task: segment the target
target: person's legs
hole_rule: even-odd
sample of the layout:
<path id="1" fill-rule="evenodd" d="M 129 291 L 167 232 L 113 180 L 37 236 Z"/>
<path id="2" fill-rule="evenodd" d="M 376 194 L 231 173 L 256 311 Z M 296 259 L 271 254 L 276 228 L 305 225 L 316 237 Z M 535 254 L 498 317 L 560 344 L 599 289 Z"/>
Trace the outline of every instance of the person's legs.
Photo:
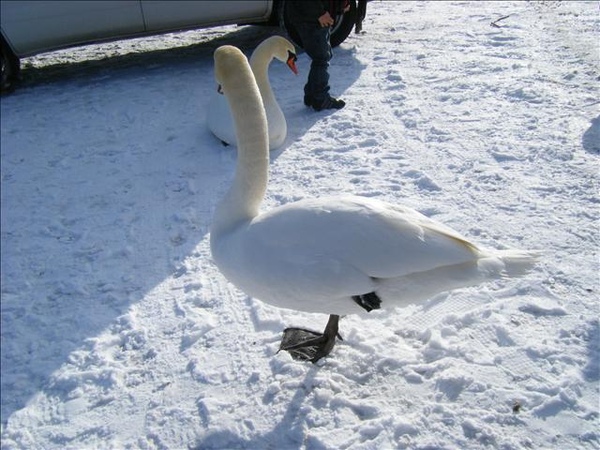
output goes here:
<path id="1" fill-rule="evenodd" d="M 299 24 L 296 28 L 306 52 L 312 60 L 307 82 L 304 88 L 304 104 L 311 107 L 317 111 L 325 109 L 339 109 L 345 107 L 345 102 L 331 97 L 329 93 L 330 88 L 329 83 L 329 75 L 328 71 L 329 63 L 332 57 L 332 51 L 330 43 L 330 31 L 329 27 L 320 27 L 309 24 Z"/>
<path id="2" fill-rule="evenodd" d="M 315 103 L 323 103 L 329 96 L 329 74 L 328 72 L 329 62 L 332 57 L 331 47 L 329 43 L 329 35 L 330 31 L 328 27 L 320 27 L 309 24 L 298 24 L 297 30 L 304 46 L 304 49 L 311 59 L 311 66 L 306 85 L 304 86 L 305 99 Z"/>

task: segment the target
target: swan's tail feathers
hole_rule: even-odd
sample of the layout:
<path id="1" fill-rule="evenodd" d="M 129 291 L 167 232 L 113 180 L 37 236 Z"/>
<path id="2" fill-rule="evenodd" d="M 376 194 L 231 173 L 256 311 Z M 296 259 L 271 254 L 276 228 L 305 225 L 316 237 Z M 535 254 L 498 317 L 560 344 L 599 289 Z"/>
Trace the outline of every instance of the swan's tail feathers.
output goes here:
<path id="1" fill-rule="evenodd" d="M 488 252 L 482 253 L 480 257 L 463 263 L 438 267 L 427 271 L 413 273 L 399 277 L 378 280 L 377 296 L 381 299 L 382 304 L 392 304 L 396 306 L 404 306 L 422 302 L 440 293 L 455 289 L 478 285 L 485 282 L 499 279 L 523 276 L 534 267 L 537 259 L 542 255 L 538 252 L 534 252 L 514 250 L 495 250 Z"/>
<path id="2" fill-rule="evenodd" d="M 534 251 L 511 250 L 501 250 L 497 252 L 495 256 L 502 261 L 504 267 L 501 273 L 502 277 L 521 277 L 527 274 L 534 266 L 540 257 L 542 253 Z"/>

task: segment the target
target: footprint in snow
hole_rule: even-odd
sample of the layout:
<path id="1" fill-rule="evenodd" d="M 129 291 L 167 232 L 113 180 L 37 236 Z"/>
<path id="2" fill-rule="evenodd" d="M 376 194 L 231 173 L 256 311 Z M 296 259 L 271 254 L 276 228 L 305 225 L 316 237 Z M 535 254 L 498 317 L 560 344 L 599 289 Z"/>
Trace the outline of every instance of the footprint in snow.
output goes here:
<path id="1" fill-rule="evenodd" d="M 420 171 L 416 170 L 409 170 L 402 175 L 406 178 L 411 178 L 414 180 L 414 184 L 420 189 L 426 191 L 440 191 L 443 189 L 428 176 Z"/>

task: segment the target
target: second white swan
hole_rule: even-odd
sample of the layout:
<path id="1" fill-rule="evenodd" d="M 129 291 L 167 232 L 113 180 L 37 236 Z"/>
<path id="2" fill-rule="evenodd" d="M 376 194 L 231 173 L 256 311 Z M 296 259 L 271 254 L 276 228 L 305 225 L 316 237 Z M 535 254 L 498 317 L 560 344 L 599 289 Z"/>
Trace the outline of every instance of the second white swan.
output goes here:
<path id="1" fill-rule="evenodd" d="M 250 65 L 255 77 L 266 111 L 268 125 L 269 145 L 270 150 L 275 150 L 283 144 L 287 135 L 287 123 L 283 112 L 280 107 L 272 90 L 268 75 L 268 69 L 273 57 L 285 63 L 296 74 L 298 73 L 295 63 L 297 58 L 294 45 L 281 36 L 271 36 L 265 40 L 254 50 L 250 59 Z M 224 143 L 230 145 L 236 145 L 236 136 L 231 111 L 224 96 L 215 92 L 211 98 L 207 111 L 207 124 L 212 133 Z"/>

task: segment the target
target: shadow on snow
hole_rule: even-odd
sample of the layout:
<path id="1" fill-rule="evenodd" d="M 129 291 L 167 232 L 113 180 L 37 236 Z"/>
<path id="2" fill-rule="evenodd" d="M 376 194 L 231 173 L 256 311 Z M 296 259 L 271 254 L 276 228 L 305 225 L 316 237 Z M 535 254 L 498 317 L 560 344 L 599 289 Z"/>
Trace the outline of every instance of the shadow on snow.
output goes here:
<path id="1" fill-rule="evenodd" d="M 123 326 L 118 319 L 162 281 L 177 275 L 184 261 L 208 234 L 213 208 L 232 175 L 236 158 L 209 133 L 203 122 L 208 95 L 214 88 L 212 54 L 219 45 L 237 45 L 247 54 L 275 30 L 269 27 L 245 27 L 228 34 L 191 46 L 112 57 L 102 60 L 24 69 L 22 86 L 2 101 L 2 342 L 2 425 L 42 389 L 66 397 L 67 391 L 56 392 L 51 383 L 52 374 L 71 359 L 73 352 L 93 346 L 93 338 L 108 328 Z M 302 88 L 309 70 L 307 57 L 300 61 L 300 77 L 271 77 L 273 88 L 288 119 L 288 139 L 300 136 L 324 115 L 310 113 L 302 103 Z M 353 58 L 353 51 L 337 48 L 336 59 L 354 69 L 336 82 L 336 91 L 342 93 L 358 78 L 361 68 Z M 289 434 L 289 424 L 293 422 L 303 398 L 300 390 L 279 426 Z M 19 136 L 16 142 L 21 144 L 26 133 L 32 134 L 25 148 L 15 148 L 10 136 Z M 284 65 L 273 64 L 271 71 L 282 74 L 288 71 Z M 74 119 L 73 106 L 80 106 Z"/>

